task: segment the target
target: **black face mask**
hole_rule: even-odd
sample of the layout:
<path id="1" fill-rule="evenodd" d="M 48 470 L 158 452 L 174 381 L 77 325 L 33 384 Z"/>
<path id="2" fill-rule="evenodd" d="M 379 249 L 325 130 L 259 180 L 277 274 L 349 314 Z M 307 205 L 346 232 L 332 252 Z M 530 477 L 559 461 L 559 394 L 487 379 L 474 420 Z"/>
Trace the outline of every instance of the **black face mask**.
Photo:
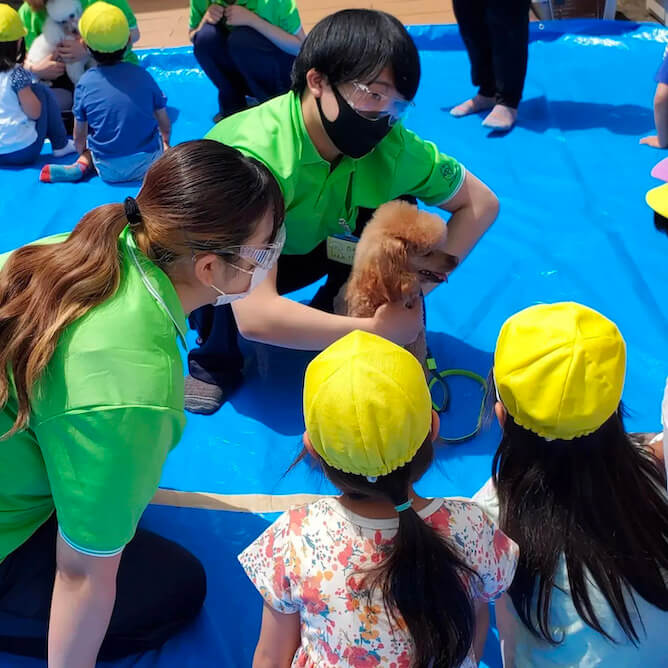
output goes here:
<path id="1" fill-rule="evenodd" d="M 331 86 L 337 101 L 339 109 L 338 118 L 334 121 L 328 120 L 322 110 L 320 99 L 316 97 L 316 101 L 323 126 L 333 144 L 344 154 L 352 158 L 360 158 L 371 152 L 375 147 L 391 130 L 390 119 L 388 115 L 376 120 L 366 119 L 358 114 L 346 101 L 338 91 L 336 87 Z"/>

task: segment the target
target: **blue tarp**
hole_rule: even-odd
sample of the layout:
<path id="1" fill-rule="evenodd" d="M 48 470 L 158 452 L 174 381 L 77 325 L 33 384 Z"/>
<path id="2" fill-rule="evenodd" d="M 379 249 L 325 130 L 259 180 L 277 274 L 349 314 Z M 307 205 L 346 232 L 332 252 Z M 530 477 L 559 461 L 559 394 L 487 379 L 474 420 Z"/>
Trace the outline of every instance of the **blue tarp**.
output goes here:
<path id="1" fill-rule="evenodd" d="M 480 125 L 481 116 L 453 119 L 447 110 L 472 93 L 467 57 L 455 26 L 423 26 L 411 28 L 421 53 L 424 78 L 407 125 L 455 156 L 496 191 L 502 204 L 499 220 L 449 282 L 427 298 L 429 343 L 441 367 L 465 367 L 487 375 L 495 340 L 502 322 L 515 311 L 538 302 L 574 300 L 593 306 L 617 322 L 628 343 L 628 372 L 624 395 L 631 430 L 658 430 L 661 389 L 668 372 L 668 239 L 655 231 L 643 194 L 656 183 L 649 172 L 664 153 L 638 145 L 638 138 L 653 131 L 652 101 L 655 72 L 661 61 L 668 31 L 654 25 L 619 22 L 567 21 L 532 25 L 529 70 L 517 127 L 505 137 L 491 133 Z M 333 491 L 321 476 L 304 465 L 281 477 L 300 448 L 302 373 L 311 355 L 250 344 L 246 386 L 214 417 L 190 416 L 182 444 L 169 456 L 161 485 L 187 491 L 276 494 Z M 205 612 L 193 629 L 168 643 L 161 652 L 115 664 L 122 667 L 249 666 L 258 627 L 260 605 L 235 561 L 235 554 L 267 525 L 267 518 L 240 513 L 150 507 L 143 524 L 182 542 L 203 559 L 211 581 Z M 72 228 L 83 213 L 93 207 L 135 193 L 139 185 L 109 186 L 97 179 L 81 184 L 46 185 L 38 183 L 39 165 L 19 171 L 0 171 L 2 234 L 0 252 L 34 239 Z M 198 69 L 189 48 L 143 52 L 142 59 L 167 93 L 174 118 L 174 142 L 203 136 L 215 111 L 215 92 Z M 494 426 L 468 444 L 440 449 L 437 464 L 418 487 L 422 493 L 432 495 L 470 495 L 487 479 L 498 434 Z M 470 430 L 477 416 L 478 388 L 468 380 L 452 382 L 453 405 L 443 419 L 442 434 L 456 435 Z M 34 666 L 38 663 L 0 655 L 0 666 Z M 499 666 L 496 646 L 488 647 L 487 665 Z M 304 290 L 295 296 L 305 300 L 313 290 Z"/>

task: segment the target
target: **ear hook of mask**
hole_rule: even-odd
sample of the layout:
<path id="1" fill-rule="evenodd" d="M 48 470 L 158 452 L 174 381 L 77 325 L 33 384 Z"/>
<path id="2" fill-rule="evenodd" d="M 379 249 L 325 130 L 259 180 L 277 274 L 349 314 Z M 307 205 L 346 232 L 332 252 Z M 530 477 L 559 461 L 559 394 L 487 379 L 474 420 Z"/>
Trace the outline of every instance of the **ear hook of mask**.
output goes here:
<path id="1" fill-rule="evenodd" d="M 131 228 L 136 229 L 141 225 L 143 221 L 141 213 L 139 209 L 138 204 L 134 198 L 129 196 L 124 199 L 124 209 L 126 218 Z"/>

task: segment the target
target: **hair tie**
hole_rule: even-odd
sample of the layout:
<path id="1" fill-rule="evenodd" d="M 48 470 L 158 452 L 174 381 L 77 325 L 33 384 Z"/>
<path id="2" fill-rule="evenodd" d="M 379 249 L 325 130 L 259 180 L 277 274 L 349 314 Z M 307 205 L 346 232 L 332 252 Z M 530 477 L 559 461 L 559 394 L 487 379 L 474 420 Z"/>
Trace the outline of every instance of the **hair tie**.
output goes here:
<path id="1" fill-rule="evenodd" d="M 400 513 L 412 507 L 413 503 L 413 499 L 410 499 L 405 502 L 399 505 L 395 506 L 395 510 L 399 513 Z"/>
<path id="2" fill-rule="evenodd" d="M 130 226 L 134 228 L 142 224 L 142 218 L 137 201 L 131 196 L 125 198 L 124 203 L 125 216 Z"/>

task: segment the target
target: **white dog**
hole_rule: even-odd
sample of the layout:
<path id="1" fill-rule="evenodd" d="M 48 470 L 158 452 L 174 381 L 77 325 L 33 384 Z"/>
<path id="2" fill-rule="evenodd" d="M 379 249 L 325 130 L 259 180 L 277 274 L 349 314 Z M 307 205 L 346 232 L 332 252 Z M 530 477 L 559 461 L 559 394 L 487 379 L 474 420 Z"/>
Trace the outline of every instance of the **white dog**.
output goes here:
<path id="1" fill-rule="evenodd" d="M 27 60 L 34 64 L 38 63 L 56 51 L 57 47 L 67 40 L 79 39 L 78 23 L 82 13 L 82 9 L 79 0 L 47 0 L 46 5 L 47 17 L 42 29 L 42 34 L 35 39 L 31 46 L 27 55 Z M 79 81 L 85 70 L 94 63 L 92 56 L 82 61 L 66 64 L 66 72 L 71 81 L 75 84 Z"/>

